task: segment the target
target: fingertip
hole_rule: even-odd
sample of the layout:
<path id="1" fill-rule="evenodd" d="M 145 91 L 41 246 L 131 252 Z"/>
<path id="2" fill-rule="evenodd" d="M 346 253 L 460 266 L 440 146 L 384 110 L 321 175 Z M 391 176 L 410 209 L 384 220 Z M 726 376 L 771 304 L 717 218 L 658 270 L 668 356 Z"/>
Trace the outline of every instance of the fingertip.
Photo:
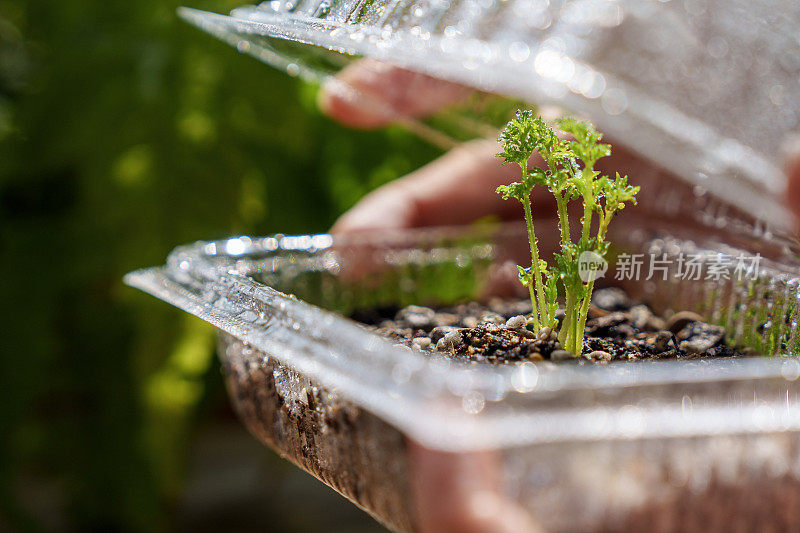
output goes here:
<path id="1" fill-rule="evenodd" d="M 367 195 L 355 206 L 338 218 L 332 227 L 330 233 L 339 235 L 381 230 L 391 230 L 412 227 L 412 223 L 414 204 L 401 188 L 396 186 L 379 189 Z"/>
<path id="2" fill-rule="evenodd" d="M 431 114 L 442 108 L 466 98 L 473 91 L 463 86 L 399 67 L 369 59 L 362 59 L 347 66 L 338 73 L 325 81 L 318 97 L 319 108 L 327 115 L 351 127 L 369 129 L 385 126 L 401 118 L 415 118 Z"/>
<path id="3" fill-rule="evenodd" d="M 318 108 L 322 113 L 331 118 L 335 118 L 333 106 L 333 96 L 328 88 L 328 81 L 324 81 L 318 91 L 316 97 L 316 103 Z"/>
<path id="4" fill-rule="evenodd" d="M 496 491 L 481 490 L 473 493 L 467 498 L 467 513 L 463 521 L 470 526 L 459 531 L 468 530 L 478 532 L 507 533 L 542 533 L 542 530 L 527 511 L 509 498 Z"/>
<path id="5" fill-rule="evenodd" d="M 381 127 L 391 122 L 391 117 L 376 106 L 370 106 L 367 98 L 362 94 L 348 81 L 333 77 L 326 80 L 322 85 L 317 95 L 317 105 L 321 112 L 327 116 L 347 126 L 358 129 L 372 129 Z"/>

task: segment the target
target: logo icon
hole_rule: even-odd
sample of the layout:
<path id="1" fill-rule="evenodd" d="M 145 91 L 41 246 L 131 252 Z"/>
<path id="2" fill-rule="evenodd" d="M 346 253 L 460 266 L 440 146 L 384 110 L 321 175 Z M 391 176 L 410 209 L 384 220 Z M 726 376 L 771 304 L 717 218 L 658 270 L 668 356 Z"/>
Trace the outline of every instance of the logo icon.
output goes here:
<path id="1" fill-rule="evenodd" d="M 583 282 L 588 283 L 604 276 L 608 268 L 608 262 L 600 255 L 593 251 L 583 251 L 578 258 L 578 273 L 580 278 Z"/>

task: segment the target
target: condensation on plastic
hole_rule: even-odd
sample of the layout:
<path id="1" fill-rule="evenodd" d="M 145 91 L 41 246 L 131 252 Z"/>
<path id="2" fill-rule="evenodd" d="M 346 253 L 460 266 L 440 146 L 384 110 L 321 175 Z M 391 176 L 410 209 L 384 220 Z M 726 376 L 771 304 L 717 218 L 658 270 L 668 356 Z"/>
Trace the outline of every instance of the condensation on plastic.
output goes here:
<path id="1" fill-rule="evenodd" d="M 235 9 L 229 17 L 183 8 L 181 17 L 239 48 L 294 75 L 322 80 L 344 64 L 343 55 L 321 60 L 319 52 L 298 53 L 285 43 L 303 43 L 349 56 L 368 57 L 497 94 L 514 96 L 536 103 L 554 103 L 588 116 L 600 129 L 679 176 L 776 227 L 788 228 L 791 218 L 781 205 L 786 180 L 782 171 L 785 147 L 800 129 L 800 43 L 796 29 L 800 24 L 800 4 L 790 0 L 369 0 L 274 0 Z M 361 105 L 370 105 L 360 94 Z"/>

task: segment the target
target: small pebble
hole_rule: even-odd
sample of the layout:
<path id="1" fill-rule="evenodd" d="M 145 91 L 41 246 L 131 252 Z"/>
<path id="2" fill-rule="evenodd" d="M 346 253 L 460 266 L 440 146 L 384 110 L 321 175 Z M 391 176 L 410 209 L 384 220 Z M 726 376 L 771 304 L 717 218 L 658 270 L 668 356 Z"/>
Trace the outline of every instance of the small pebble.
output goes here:
<path id="1" fill-rule="evenodd" d="M 558 349 L 560 350 L 554 350 L 551 354 L 551 360 L 557 361 L 564 360 L 574 359 L 574 357 L 569 351 Z"/>
<path id="2" fill-rule="evenodd" d="M 433 322 L 432 322 L 434 326 L 455 326 L 458 324 L 459 318 L 456 314 L 439 312 L 433 318 Z"/>
<path id="3" fill-rule="evenodd" d="M 697 338 L 695 339 L 682 341 L 679 346 L 681 350 L 689 354 L 698 355 L 706 352 L 716 344 L 715 339 L 701 338 Z"/>
<path id="4" fill-rule="evenodd" d="M 436 344 L 440 340 L 448 333 L 453 331 L 457 331 L 457 328 L 449 326 L 440 326 L 434 328 L 431 332 L 430 337 L 432 342 Z"/>
<path id="5" fill-rule="evenodd" d="M 411 305 L 400 310 L 396 316 L 396 320 L 407 323 L 409 327 L 416 329 L 423 329 L 431 327 L 433 324 L 432 322 L 436 314 L 434 310 L 426 307 Z"/>
<path id="6" fill-rule="evenodd" d="M 703 320 L 701 316 L 696 313 L 689 311 L 682 311 L 672 315 L 665 323 L 665 328 L 673 333 L 676 333 L 680 331 L 689 324 L 693 322 L 702 322 Z"/>
<path id="7" fill-rule="evenodd" d="M 654 348 L 656 352 L 662 352 L 666 350 L 669 342 L 672 338 L 672 333 L 668 331 L 659 331 L 656 335 L 654 339 Z"/>
<path id="8" fill-rule="evenodd" d="M 463 341 L 461 335 L 458 331 L 453 331 L 448 333 L 437 342 L 437 351 L 448 351 L 462 344 Z"/>
<path id="9" fill-rule="evenodd" d="M 481 315 L 480 322 L 485 324 L 500 325 L 504 325 L 506 321 L 502 316 L 496 313 L 492 312 L 488 312 Z"/>
<path id="10" fill-rule="evenodd" d="M 545 326 L 540 329 L 538 333 L 537 338 L 542 341 L 546 340 L 551 337 L 551 336 L 553 332 L 552 328 Z"/>
<path id="11" fill-rule="evenodd" d="M 663 319 L 656 317 L 648 307 L 644 305 L 637 305 L 628 310 L 635 327 L 643 331 L 656 331 L 665 329 L 665 323 Z"/>
<path id="12" fill-rule="evenodd" d="M 607 315 L 612 312 L 608 310 L 601 308 L 594 304 L 590 304 L 588 311 L 588 318 L 591 319 L 596 318 Z"/>
<path id="13" fill-rule="evenodd" d="M 689 323 L 676 337 L 681 341 L 679 345 L 680 349 L 691 354 L 702 354 L 723 341 L 725 331 L 722 327 L 700 322 Z"/>
<path id="14" fill-rule="evenodd" d="M 431 347 L 432 342 L 430 338 L 426 337 L 419 337 L 412 340 L 412 345 L 416 348 L 421 350 L 425 350 Z"/>
<path id="15" fill-rule="evenodd" d="M 477 317 L 471 316 L 466 316 L 462 321 L 463 326 L 467 328 L 472 328 L 476 327 L 479 323 Z"/>
<path id="16" fill-rule="evenodd" d="M 610 311 L 618 311 L 628 308 L 630 304 L 630 300 L 625 292 L 618 288 L 607 288 L 595 291 L 592 300 L 594 304 L 603 309 Z"/>
<path id="17" fill-rule="evenodd" d="M 630 308 L 629 313 L 633 322 L 635 327 L 642 330 L 646 329 L 651 318 L 652 314 L 648 307 L 641 305 L 637 305 Z"/>
<path id="18" fill-rule="evenodd" d="M 450 343 L 454 346 L 458 346 L 463 343 L 462 334 L 457 330 L 449 332 L 445 335 L 444 340 Z"/>
<path id="19" fill-rule="evenodd" d="M 595 350 L 588 354 L 588 358 L 593 360 L 609 362 L 612 358 L 611 354 L 607 352 L 599 350 Z"/>
<path id="20" fill-rule="evenodd" d="M 520 315 L 516 315 L 508 319 L 505 324 L 506 327 L 513 330 L 517 330 L 525 328 L 527 324 L 527 320 L 524 316 Z"/>

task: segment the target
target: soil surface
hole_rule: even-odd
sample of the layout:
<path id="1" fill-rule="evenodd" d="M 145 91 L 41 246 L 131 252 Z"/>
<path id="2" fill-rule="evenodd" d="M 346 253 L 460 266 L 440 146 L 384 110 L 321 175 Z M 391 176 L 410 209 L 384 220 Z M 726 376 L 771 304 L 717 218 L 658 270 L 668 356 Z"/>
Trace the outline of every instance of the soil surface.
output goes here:
<path id="1" fill-rule="evenodd" d="M 688 311 L 677 312 L 663 317 L 655 315 L 647 306 L 633 302 L 620 289 L 609 288 L 595 290 L 586 326 L 583 350 L 580 358 L 574 358 L 559 345 L 556 333 L 547 328 L 537 331 L 532 330 L 525 317 L 531 313 L 530 300 L 492 300 L 485 304 L 474 302 L 435 309 L 419 306 L 410 306 L 400 309 L 375 309 L 353 313 L 352 318 L 402 345 L 428 353 L 438 352 L 455 359 L 503 364 L 525 361 L 557 360 L 602 363 L 618 360 L 632 360 L 680 358 L 731 357 L 745 354 L 725 344 L 725 328 L 704 322 L 700 316 Z M 563 316 L 563 309 L 557 317 Z"/>

